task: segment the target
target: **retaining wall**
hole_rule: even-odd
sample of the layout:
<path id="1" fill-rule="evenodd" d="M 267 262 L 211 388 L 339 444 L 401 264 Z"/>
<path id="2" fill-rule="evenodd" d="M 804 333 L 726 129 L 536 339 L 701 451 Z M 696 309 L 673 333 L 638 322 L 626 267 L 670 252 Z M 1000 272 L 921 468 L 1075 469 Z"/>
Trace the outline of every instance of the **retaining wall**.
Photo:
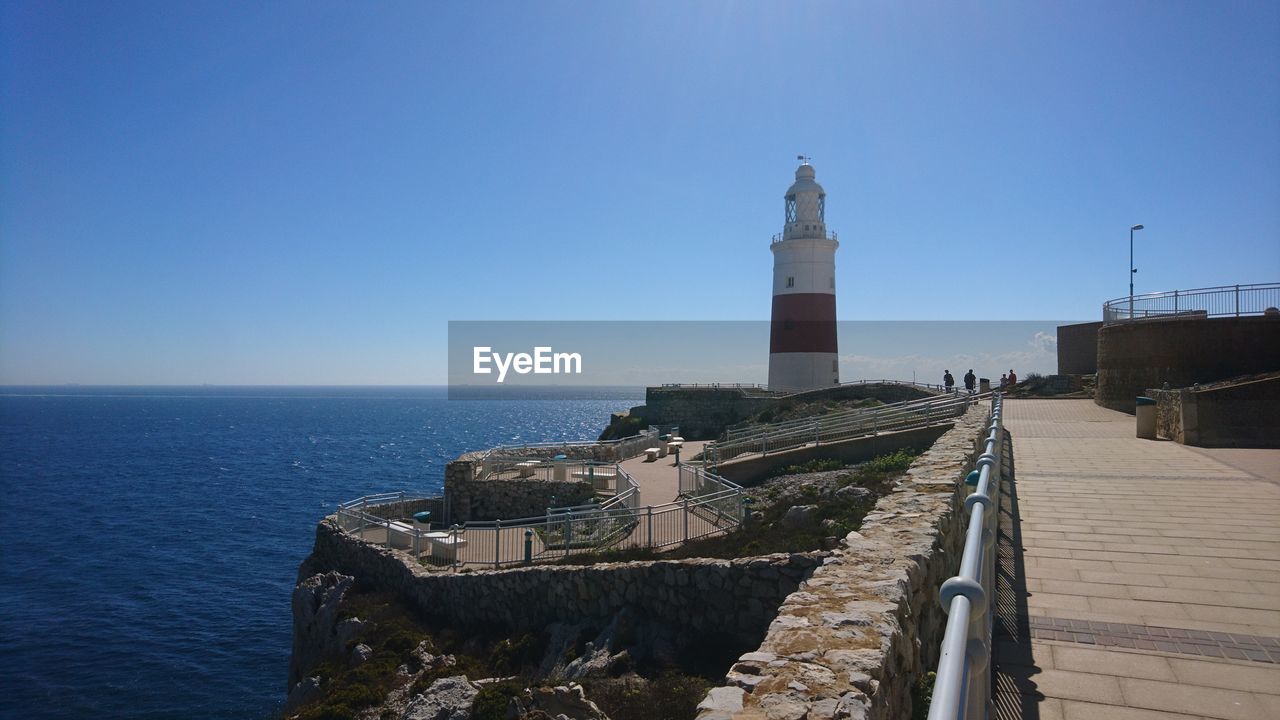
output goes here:
<path id="1" fill-rule="evenodd" d="M 1184 388 L 1169 390 L 1147 390 L 1148 394 L 1157 400 L 1157 435 L 1183 444 L 1207 447 L 1234 447 L 1273 448 L 1280 447 L 1280 372 L 1263 378 L 1203 388 Z"/>
<path id="2" fill-rule="evenodd" d="M 1096 374 L 1098 367 L 1098 332 L 1102 325 L 1101 321 L 1095 322 L 1071 324 L 1057 327 L 1057 373 L 1061 375 L 1085 375 Z"/>
<path id="3" fill-rule="evenodd" d="M 940 584 L 957 571 L 963 544 L 961 500 L 967 488 L 961 481 L 982 449 L 986 433 L 988 405 L 975 406 L 912 465 L 908 477 L 867 516 L 860 531 L 849 534 L 835 553 L 783 602 L 758 650 L 742 655 L 726 677 L 726 685 L 712 690 L 700 707 L 699 720 L 758 720 L 762 718 L 895 720 L 912 717 L 910 689 L 921 674 L 936 667 L 946 620 L 937 597 Z"/>
<path id="4" fill-rule="evenodd" d="M 776 607 L 821 561 L 822 553 L 779 554 L 735 560 L 700 559 L 614 563 L 585 566 L 538 565 L 514 569 L 457 573 L 427 571 L 407 553 L 360 540 L 341 531 L 330 517 L 318 525 L 314 549 L 300 573 L 300 579 L 332 569 L 356 577 L 360 583 L 399 595 L 427 617 L 460 629 L 504 627 L 516 632 L 540 630 L 554 622 L 605 621 L 624 607 L 677 629 L 703 633 L 721 633 L 740 641 L 758 642 Z"/>
<path id="5" fill-rule="evenodd" d="M 476 480 L 479 464 L 472 454 L 448 463 L 445 469 L 444 488 L 447 510 L 444 520 L 449 524 L 478 520 L 517 519 L 544 515 L 553 497 L 558 507 L 576 506 L 590 502 L 596 495 L 591 483 L 581 480 L 556 481 L 537 478 Z"/>
<path id="6" fill-rule="evenodd" d="M 929 427 L 886 433 L 823 445 L 795 449 L 762 456 L 757 455 L 725 462 L 716 466 L 716 473 L 736 483 L 749 486 L 774 475 L 786 467 L 820 459 L 835 458 L 847 464 L 866 461 L 878 456 L 909 448 L 920 450 L 926 449 L 953 426 L 949 423 Z"/>
<path id="7" fill-rule="evenodd" d="M 1148 388 L 1160 388 L 1167 382 L 1172 387 L 1188 387 L 1250 374 L 1280 370 L 1280 317 L 1199 318 L 1124 322 L 1104 326 L 1098 332 L 1098 364 L 1095 403 L 1108 408 L 1133 414 L 1136 398 Z"/>

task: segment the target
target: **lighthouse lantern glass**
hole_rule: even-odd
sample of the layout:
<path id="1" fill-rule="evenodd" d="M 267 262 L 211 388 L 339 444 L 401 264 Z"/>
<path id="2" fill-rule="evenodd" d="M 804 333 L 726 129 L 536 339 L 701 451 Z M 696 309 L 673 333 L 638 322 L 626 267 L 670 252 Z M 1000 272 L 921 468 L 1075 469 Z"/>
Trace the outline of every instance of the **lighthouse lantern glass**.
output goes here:
<path id="1" fill-rule="evenodd" d="M 818 217 L 820 222 L 825 222 L 825 195 L 820 195 L 818 198 Z"/>
<path id="2" fill-rule="evenodd" d="M 785 223 L 792 223 L 796 221 L 796 199 L 795 195 L 790 195 L 786 197 L 786 203 L 785 210 L 786 216 Z"/>

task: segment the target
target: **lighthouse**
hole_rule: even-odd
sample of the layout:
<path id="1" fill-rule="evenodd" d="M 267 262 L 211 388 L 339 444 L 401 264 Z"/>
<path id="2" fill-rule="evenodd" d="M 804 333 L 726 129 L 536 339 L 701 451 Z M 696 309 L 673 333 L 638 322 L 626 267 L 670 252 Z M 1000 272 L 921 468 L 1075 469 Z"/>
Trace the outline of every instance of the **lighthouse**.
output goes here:
<path id="1" fill-rule="evenodd" d="M 783 232 L 774 236 L 770 248 L 774 257 L 773 287 L 768 385 L 771 390 L 799 391 L 832 386 L 839 383 L 836 323 L 835 281 L 835 252 L 839 245 L 833 232 L 828 234 L 825 222 L 825 190 L 816 182 L 814 167 L 801 155 L 802 163 L 795 172 L 795 180 L 785 194 L 785 218 Z"/>

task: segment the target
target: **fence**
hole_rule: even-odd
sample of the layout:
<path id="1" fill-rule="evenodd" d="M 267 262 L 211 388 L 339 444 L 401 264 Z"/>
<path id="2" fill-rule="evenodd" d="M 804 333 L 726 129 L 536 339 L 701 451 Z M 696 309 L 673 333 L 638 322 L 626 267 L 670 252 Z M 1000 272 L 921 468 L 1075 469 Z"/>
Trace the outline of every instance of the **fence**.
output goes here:
<path id="1" fill-rule="evenodd" d="M 1261 315 L 1280 307 L 1280 283 L 1267 283 L 1216 287 L 1155 293 L 1119 298 L 1104 303 L 1103 310 L 1104 324 L 1141 320 L 1154 320 L 1187 318 Z"/>
<path id="2" fill-rule="evenodd" d="M 553 452 L 569 455 L 588 450 L 595 451 L 601 447 L 607 450 L 611 460 L 620 461 L 643 454 L 645 448 L 652 446 L 662 431 L 659 427 L 651 426 L 637 435 L 618 439 L 601 441 L 556 441 L 503 445 L 486 450 L 481 457 L 498 456 L 518 456 L 549 455 Z"/>
<path id="3" fill-rule="evenodd" d="M 703 456 L 713 466 L 747 453 L 770 454 L 806 446 L 827 444 L 886 432 L 925 427 L 963 415 L 972 403 L 984 396 L 961 394 L 903 402 L 878 407 L 844 411 L 824 416 L 764 425 L 733 428 L 726 431 L 726 440 L 706 445 Z"/>
<path id="4" fill-rule="evenodd" d="M 993 398 L 989 431 L 983 452 L 977 460 L 976 490 L 965 499 L 964 507 L 970 515 L 958 574 L 944 582 L 940 590 L 940 601 L 948 615 L 934 687 L 928 720 L 981 720 L 995 716 L 990 704 L 991 682 L 990 675 L 991 641 L 995 601 L 995 540 L 998 531 L 1002 433 L 1002 399 L 997 393 Z"/>
<path id="5" fill-rule="evenodd" d="M 604 503 L 562 508 L 549 508 L 544 516 L 507 520 L 471 522 L 438 530 L 411 521 L 383 518 L 378 513 L 394 518 L 397 507 L 405 507 L 404 493 L 371 496 L 342 504 L 338 511 L 338 524 L 346 532 L 372 542 L 410 551 L 425 564 L 448 567 L 477 566 L 497 567 L 560 559 L 573 555 L 609 549 L 657 549 L 732 530 L 745 522 L 745 502 L 742 488 L 699 467 L 682 465 L 680 472 L 682 499 L 661 505 L 641 507 L 638 484 L 619 466 L 594 467 L 614 470 L 612 484 L 618 491 Z"/>

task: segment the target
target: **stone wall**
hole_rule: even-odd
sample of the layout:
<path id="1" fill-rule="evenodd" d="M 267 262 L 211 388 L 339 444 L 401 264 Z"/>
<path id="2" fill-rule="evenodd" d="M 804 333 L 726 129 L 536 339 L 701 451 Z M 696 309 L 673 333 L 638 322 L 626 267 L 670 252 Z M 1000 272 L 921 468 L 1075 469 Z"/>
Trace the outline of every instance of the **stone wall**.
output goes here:
<path id="1" fill-rule="evenodd" d="M 1098 345 L 1098 332 L 1102 325 L 1101 321 L 1095 322 L 1064 325 L 1057 327 L 1057 373 L 1063 375 L 1088 375 L 1097 373 Z"/>
<path id="2" fill-rule="evenodd" d="M 472 521 L 527 518 L 544 515 L 553 498 L 555 505 L 561 507 L 581 505 L 591 501 L 595 495 L 592 485 L 584 480 L 559 481 L 535 478 L 477 480 L 479 462 L 472 455 L 446 464 L 444 489 L 448 509 L 443 521 L 452 524 Z"/>
<path id="3" fill-rule="evenodd" d="M 961 481 L 980 452 L 987 422 L 986 407 L 975 407 L 913 464 L 907 479 L 877 504 L 859 532 L 850 533 L 836 552 L 782 604 L 758 650 L 742 655 L 728 674 L 725 686 L 713 689 L 700 707 L 699 720 L 782 720 L 857 719 L 886 720 L 912 717 L 910 688 L 921 674 L 936 667 L 945 620 L 938 598 L 939 585 L 956 572 L 964 540 L 960 502 L 966 488 Z"/>
<path id="4" fill-rule="evenodd" d="M 1207 447 L 1237 447 L 1270 448 L 1280 447 L 1280 372 L 1240 382 L 1222 383 L 1205 387 L 1168 390 L 1148 390 L 1148 394 L 1157 400 L 1157 435 L 1183 444 Z"/>
<path id="5" fill-rule="evenodd" d="M 362 585 L 396 593 L 431 620 L 457 628 L 500 627 L 518 632 L 540 630 L 554 622 L 605 621 L 623 608 L 683 631 L 724 634 L 740 641 L 758 642 L 778 605 L 819 565 L 825 553 L 779 554 L 735 560 L 701 559 L 615 563 L 581 566 L 536 565 L 522 568 L 456 573 L 428 571 L 403 551 L 386 548 L 343 533 L 330 517 L 318 525 L 313 552 L 300 570 L 300 580 L 321 572 L 336 571 L 356 577 Z"/>
<path id="6" fill-rule="evenodd" d="M 1135 398 L 1149 388 L 1160 388 L 1167 382 L 1172 387 L 1188 387 L 1250 374 L 1280 370 L 1280 317 L 1255 316 L 1124 322 L 1104 326 L 1099 330 L 1096 403 L 1105 407 L 1130 413 L 1134 412 Z"/>

